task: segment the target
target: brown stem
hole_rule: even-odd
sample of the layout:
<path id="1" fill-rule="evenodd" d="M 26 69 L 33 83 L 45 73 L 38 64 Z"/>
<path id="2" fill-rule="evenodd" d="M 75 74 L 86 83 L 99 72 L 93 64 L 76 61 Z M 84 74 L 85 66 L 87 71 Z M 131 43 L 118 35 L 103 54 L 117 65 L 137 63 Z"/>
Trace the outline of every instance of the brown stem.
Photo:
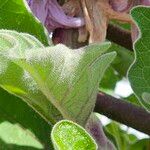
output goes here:
<path id="1" fill-rule="evenodd" d="M 104 115 L 114 120 L 124 124 L 128 126 L 138 130 L 147 134 L 150 135 L 150 113 L 147 112 L 147 111 L 140 107 L 134 105 L 123 100 L 119 99 L 116 98 L 109 95 L 103 93 L 99 93 L 97 97 L 97 99 L 94 111 Z"/>
<path id="2" fill-rule="evenodd" d="M 88 43 L 87 41 L 83 43 L 81 43 L 77 42 L 78 36 L 78 29 L 56 29 L 54 32 L 53 37 L 53 41 L 55 44 L 62 43 L 70 47 L 74 48 L 78 48 L 82 46 L 87 45 Z M 107 32 L 107 36 L 106 38 L 112 42 L 113 42 L 131 51 L 133 51 L 132 41 L 131 37 L 131 33 L 128 31 L 122 29 L 118 27 L 111 24 L 109 24 L 108 27 Z"/>
<path id="3" fill-rule="evenodd" d="M 121 28 L 111 24 L 109 24 L 108 27 L 107 32 L 107 36 L 106 38 L 111 41 L 121 46 L 126 48 L 127 49 L 131 51 L 133 51 L 132 41 L 131 34 L 129 31 L 121 29 Z"/>

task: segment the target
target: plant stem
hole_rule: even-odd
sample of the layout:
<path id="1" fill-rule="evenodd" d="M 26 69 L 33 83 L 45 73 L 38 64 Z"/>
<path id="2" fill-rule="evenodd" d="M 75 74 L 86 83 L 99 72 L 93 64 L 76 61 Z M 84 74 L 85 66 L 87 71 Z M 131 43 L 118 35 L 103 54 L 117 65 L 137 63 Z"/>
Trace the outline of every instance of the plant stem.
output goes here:
<path id="1" fill-rule="evenodd" d="M 122 29 L 121 28 L 111 24 L 109 24 L 108 27 L 107 32 L 107 36 L 106 38 L 111 41 L 121 46 L 126 48 L 127 49 L 131 51 L 133 51 L 132 41 L 131 34 L 129 31 Z"/>
<path id="2" fill-rule="evenodd" d="M 129 31 L 121 29 L 120 27 L 115 26 L 111 24 L 109 24 L 108 27 L 107 32 L 107 36 L 106 38 L 110 41 L 115 43 L 131 51 L 133 51 L 132 41 L 131 37 L 131 33 Z M 78 36 L 78 30 L 76 29 L 56 29 L 54 32 L 53 36 L 53 40 L 55 44 L 62 43 L 70 47 L 74 48 L 78 48 L 82 46 L 84 46 L 88 44 L 88 41 L 87 41 L 83 43 L 79 43 L 77 42 Z M 59 37 L 62 36 L 64 37 Z"/>
<path id="3" fill-rule="evenodd" d="M 106 94 L 101 92 L 101 93 L 98 94 L 96 103 L 94 111 L 104 115 L 108 117 L 109 118 L 124 124 L 128 126 L 138 130 L 147 134 L 150 135 L 150 113 L 145 110 L 142 108 L 134 105 L 124 100 L 119 99 Z"/>

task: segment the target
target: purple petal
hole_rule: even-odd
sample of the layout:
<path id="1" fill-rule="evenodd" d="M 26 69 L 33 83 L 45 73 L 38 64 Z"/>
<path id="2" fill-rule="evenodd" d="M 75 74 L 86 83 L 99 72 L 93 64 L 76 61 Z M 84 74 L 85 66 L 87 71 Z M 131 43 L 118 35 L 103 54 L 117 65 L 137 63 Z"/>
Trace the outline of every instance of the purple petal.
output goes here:
<path id="1" fill-rule="evenodd" d="M 27 0 L 28 4 L 29 4 L 30 8 L 35 16 L 44 24 L 47 16 L 48 10 L 49 9 L 46 9 L 45 5 L 46 7 L 46 0 Z"/>
<path id="2" fill-rule="evenodd" d="M 56 29 L 57 28 L 76 28 L 84 26 L 85 23 L 83 18 L 79 17 L 71 17 L 66 15 L 61 7 L 58 3 L 57 0 L 27 0 L 28 3 L 32 11 L 37 18 L 45 25 L 49 32 L 50 32 Z"/>

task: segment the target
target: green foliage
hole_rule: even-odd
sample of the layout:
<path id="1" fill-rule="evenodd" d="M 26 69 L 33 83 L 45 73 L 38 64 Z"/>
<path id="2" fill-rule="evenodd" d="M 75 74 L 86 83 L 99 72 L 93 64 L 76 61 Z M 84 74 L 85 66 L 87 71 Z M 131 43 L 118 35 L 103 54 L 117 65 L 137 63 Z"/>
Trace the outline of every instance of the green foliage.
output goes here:
<path id="1" fill-rule="evenodd" d="M 95 142 L 92 138 L 86 131 L 85 129 L 75 123 L 74 123 L 70 121 L 64 120 L 59 122 L 53 127 L 51 135 L 52 141 L 56 150 L 97 150 L 97 146 Z"/>
<path id="2" fill-rule="evenodd" d="M 106 126 L 105 129 L 107 133 L 106 134 L 114 143 L 115 145 L 118 150 L 124 150 L 129 149 L 131 143 L 134 143 L 137 139 L 134 135 L 130 134 L 128 134 L 124 131 L 121 129 L 119 124 L 115 122 L 112 122 Z"/>
<path id="3" fill-rule="evenodd" d="M 32 14 L 25 0 L 0 0 L 0 150 L 54 150 L 49 137 L 51 129 L 51 125 L 54 125 L 51 136 L 55 149 L 64 150 L 68 149 L 73 150 L 83 149 L 88 150 L 97 150 L 97 145 L 93 139 L 80 125 L 85 126 L 90 115 L 94 108 L 99 85 L 102 90 L 113 91 L 118 80 L 126 76 L 127 71 L 133 60 L 133 55 L 124 48 L 113 43 L 111 47 L 109 42 L 98 44 L 93 44 L 76 50 L 72 50 L 63 45 L 49 46 L 49 40 L 45 29 L 42 25 Z M 141 31 L 141 36 L 134 45 L 136 56 L 135 61 L 129 72 L 129 79 L 136 95 L 145 107 L 150 111 L 150 46 L 149 42 L 150 38 L 150 31 L 149 27 L 150 23 L 150 7 L 140 7 L 133 8 L 131 14 Z M 139 140 L 137 137 L 124 131 L 120 128 L 120 124 L 112 122 L 105 127 L 106 134 L 114 144 L 118 150 L 148 150 L 150 144 L 148 139 Z M 96 134 L 95 129 L 93 135 L 98 145 L 105 149 L 106 145 L 112 143 L 103 135 L 102 127 L 99 123 L 99 118 L 96 123 L 104 137 Z M 139 106 L 141 105 L 133 94 L 127 100 Z M 127 23 L 123 28 L 129 29 L 130 27 Z M 61 120 L 64 118 L 73 121 Z M 95 127 L 93 121 L 91 127 Z M 115 149 L 113 145 L 109 148 Z M 114 59 L 114 63 L 110 64 Z M 103 139 L 107 140 L 104 143 Z M 107 49 L 109 53 L 106 53 Z M 117 52 L 117 57 L 115 57 Z M 103 81 L 101 82 L 102 77 Z"/>
<path id="4" fill-rule="evenodd" d="M 125 98 L 125 100 L 137 106 L 142 107 L 141 103 L 139 101 L 135 95 L 133 94 L 129 96 L 130 97 Z"/>
<path id="5" fill-rule="evenodd" d="M 116 51 L 117 55 L 117 56 L 111 65 L 114 69 L 119 75 L 121 77 L 126 77 L 127 73 L 127 71 L 132 63 L 134 58 L 133 55 L 134 54 L 130 51 L 126 49 L 125 48 L 118 45 L 114 43 L 112 43 L 112 45 L 109 50 L 110 51 Z"/>
<path id="6" fill-rule="evenodd" d="M 43 44 L 48 45 L 48 36 L 45 34 L 46 32 L 45 28 L 42 25 L 32 14 L 31 11 L 27 5 L 27 4 L 25 0 L 0 0 L 0 29 L 6 29 L 15 30 L 21 32 L 25 32 L 35 36 L 36 38 L 40 40 Z"/>
<path id="7" fill-rule="evenodd" d="M 108 51 L 109 52 L 115 51 L 117 54 L 116 58 L 114 60 L 111 64 L 110 66 L 105 73 L 103 77 L 103 79 L 100 84 L 100 90 L 106 92 L 113 93 L 116 86 L 116 83 L 121 80 L 121 79 L 126 77 L 127 73 L 127 71 L 132 63 L 134 59 L 133 52 L 130 51 L 114 43 L 112 43 L 111 46 Z"/>
<path id="8" fill-rule="evenodd" d="M 63 45 L 59 45 L 51 47 L 44 48 L 43 45 L 39 45 L 39 41 L 36 40 L 30 36 L 31 39 L 28 38 L 26 34 L 20 34 L 15 32 L 2 30 L 0 33 L 1 34 L 0 39 L 3 46 L 1 50 L 1 66 L 0 83 L 1 87 L 14 94 L 22 98 L 37 111 L 48 121 L 49 121 L 53 124 L 57 121 L 61 119 L 61 113 L 64 118 L 73 120 L 78 123 L 84 125 L 94 107 L 99 84 L 99 82 L 103 75 L 106 69 L 115 57 L 115 53 L 114 52 L 103 54 L 109 47 L 111 45 L 109 43 L 105 43 L 100 45 L 93 45 L 80 49 L 73 51 Z"/>
<path id="9" fill-rule="evenodd" d="M 148 139 L 137 140 L 135 143 L 131 145 L 129 150 L 149 150 L 150 148 L 150 139 L 146 138 Z"/>
<path id="10" fill-rule="evenodd" d="M 119 76 L 115 70 L 112 66 L 110 66 L 105 73 L 103 77 L 103 79 L 100 83 L 100 90 L 103 91 L 109 90 L 113 91 L 115 89 L 117 81 L 121 80 Z"/>
<path id="11" fill-rule="evenodd" d="M 131 14 L 133 18 L 137 24 L 140 30 L 140 38 L 134 43 L 134 47 L 136 54 L 135 62 L 134 63 L 129 71 L 129 79 L 134 92 L 138 97 L 140 101 L 145 107 L 148 110 L 150 110 L 150 43 L 149 45 L 150 37 L 150 14 L 150 7 L 146 7 L 138 6 L 139 7 L 135 7 L 131 12 Z"/>
<path id="12" fill-rule="evenodd" d="M 49 138 L 49 134 L 51 130 L 51 126 L 46 123 L 35 111 L 20 99 L 14 96 L 7 93 L 7 92 L 0 88 L 0 150 L 40 150 L 38 149 L 45 150 L 52 150 L 52 146 L 50 141 Z"/>
<path id="13" fill-rule="evenodd" d="M 43 47 L 43 45 L 37 40 L 33 37 L 27 34 L 20 33 L 10 31 L 2 30 L 0 33 L 0 45 L 2 45 L 0 57 L 0 86 L 2 87 L 11 93 L 12 93 L 20 97 L 39 113 L 42 116 L 49 122 L 51 122 L 53 125 L 59 117 L 58 111 L 53 106 L 43 93 L 40 90 L 37 84 L 26 70 L 22 69 L 15 61 L 15 56 L 17 60 L 21 59 L 22 62 L 25 55 L 25 50 L 27 50 L 33 48 Z"/>
<path id="14" fill-rule="evenodd" d="M 149 150 L 150 142 L 150 140 L 148 138 L 146 139 L 139 140 L 135 135 L 127 133 L 127 131 L 122 130 L 120 124 L 113 121 L 112 122 L 105 126 L 105 131 L 107 136 L 115 145 L 117 149 L 118 150 Z"/>

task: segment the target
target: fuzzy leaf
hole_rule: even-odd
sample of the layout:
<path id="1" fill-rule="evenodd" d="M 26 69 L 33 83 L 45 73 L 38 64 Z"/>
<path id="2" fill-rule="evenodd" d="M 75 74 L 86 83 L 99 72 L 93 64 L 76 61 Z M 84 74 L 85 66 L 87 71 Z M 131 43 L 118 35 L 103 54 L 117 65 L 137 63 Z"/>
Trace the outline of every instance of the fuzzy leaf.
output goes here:
<path id="1" fill-rule="evenodd" d="M 8 48 L 9 51 L 10 50 L 9 54 L 12 58 L 15 54 L 15 51 L 18 55 L 22 53 L 23 53 L 25 49 L 32 48 L 44 47 L 39 41 L 32 36 L 23 33 L 19 33 L 12 31 L 1 30 L 0 33 L 0 42 L 2 46 L 2 48 L 0 48 L 0 86 L 9 92 L 14 94 L 20 97 L 39 113 L 45 119 L 49 122 L 53 124 L 55 124 L 60 118 L 58 112 L 53 106 L 47 98 L 43 94 L 39 89 L 37 84 L 36 83 L 27 71 L 23 69 L 12 61 L 11 59 L 7 58 L 2 55 L 2 52 L 4 52 L 6 48 L 6 53 Z"/>
<path id="2" fill-rule="evenodd" d="M 134 92 L 146 109 L 150 110 L 150 43 L 149 45 L 150 37 L 150 14 L 150 7 L 139 6 L 132 9 L 131 14 L 132 16 L 139 28 L 141 33 L 139 38 L 134 44 L 134 48 L 136 55 L 136 57 L 134 63 L 129 71 L 129 74 L 128 74 L 131 85 Z"/>
<path id="3" fill-rule="evenodd" d="M 7 36 L 15 38 L 16 42 L 19 40 L 18 44 L 11 49 L 7 49 L 0 51 L 2 52 L 1 57 L 6 61 L 2 61 L 2 63 L 6 62 L 10 63 L 10 66 L 6 65 L 1 65 L 1 69 L 3 71 L 0 76 L 0 82 L 2 87 L 10 92 L 20 96 L 24 99 L 38 111 L 48 120 L 53 121 L 53 123 L 57 120 L 61 119 L 59 112 L 64 118 L 72 120 L 84 126 L 88 118 L 94 107 L 99 85 L 99 82 L 102 78 L 105 71 L 114 58 L 116 54 L 114 52 L 103 54 L 109 47 L 111 45 L 108 43 L 93 45 L 80 49 L 72 51 L 72 50 L 63 45 L 59 45 L 45 48 L 41 47 L 36 49 L 37 45 L 31 44 L 24 40 L 24 36 L 21 34 L 19 34 L 19 39 L 17 39 L 18 37 L 13 35 L 7 34 L 5 37 Z M 58 111 L 50 105 L 52 103 L 58 110 Z"/>
<path id="4" fill-rule="evenodd" d="M 53 127 L 51 135 L 52 141 L 56 150 L 80 150 L 96 150 L 97 148 L 97 146 L 95 142 L 92 138 L 86 131 L 85 129 L 75 123 L 74 123 L 70 121 L 64 120 L 59 122 Z"/>

